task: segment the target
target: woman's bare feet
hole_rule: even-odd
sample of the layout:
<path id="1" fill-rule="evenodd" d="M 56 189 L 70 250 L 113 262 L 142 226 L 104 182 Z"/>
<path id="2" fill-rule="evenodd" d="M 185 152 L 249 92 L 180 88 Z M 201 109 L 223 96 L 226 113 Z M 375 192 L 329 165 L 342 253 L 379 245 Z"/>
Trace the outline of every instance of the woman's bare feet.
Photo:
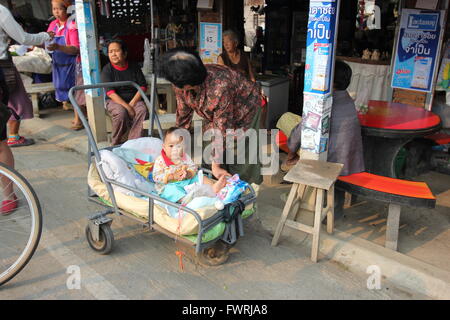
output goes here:
<path id="1" fill-rule="evenodd" d="M 287 157 L 286 164 L 289 165 L 294 165 L 298 162 L 299 158 L 299 155 L 295 152 L 289 152 Z"/>
<path id="2" fill-rule="evenodd" d="M 212 187 L 215 194 L 219 193 L 220 190 L 226 186 L 227 181 L 225 176 L 224 175 L 220 177 L 218 181 L 214 183 Z"/>
<path id="3" fill-rule="evenodd" d="M 298 161 L 299 160 L 299 156 L 297 153 L 293 152 L 289 152 L 286 160 L 282 163 L 281 168 L 282 171 L 285 172 L 289 171 Z"/>
<path id="4" fill-rule="evenodd" d="M 78 122 L 73 122 L 72 126 L 71 127 L 72 130 L 76 131 L 80 130 L 84 128 L 83 124 L 80 122 L 76 123 Z"/>

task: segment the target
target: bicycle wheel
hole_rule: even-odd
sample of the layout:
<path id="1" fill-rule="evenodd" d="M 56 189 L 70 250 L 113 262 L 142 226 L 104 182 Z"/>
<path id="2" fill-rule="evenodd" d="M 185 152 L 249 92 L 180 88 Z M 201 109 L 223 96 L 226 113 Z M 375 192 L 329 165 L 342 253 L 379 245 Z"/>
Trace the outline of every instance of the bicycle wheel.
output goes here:
<path id="1" fill-rule="evenodd" d="M 10 280 L 21 271 L 30 260 L 36 249 L 41 235 L 42 227 L 42 217 L 41 208 L 37 197 L 31 186 L 25 178 L 15 170 L 0 163 L 0 204 L 1 208 L 0 213 L 0 286 Z"/>

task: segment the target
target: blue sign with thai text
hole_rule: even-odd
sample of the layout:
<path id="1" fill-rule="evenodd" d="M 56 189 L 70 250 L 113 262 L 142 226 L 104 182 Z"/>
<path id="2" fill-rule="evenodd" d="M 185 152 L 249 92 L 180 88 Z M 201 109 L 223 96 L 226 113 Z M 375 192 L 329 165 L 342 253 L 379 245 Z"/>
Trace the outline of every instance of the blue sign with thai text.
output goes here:
<path id="1" fill-rule="evenodd" d="M 304 92 L 315 94 L 328 94 L 331 90 L 332 71 L 334 51 L 334 42 L 337 16 L 338 10 L 336 1 L 310 1 L 307 37 L 307 49 L 305 68 L 305 75 Z"/>
<path id="2" fill-rule="evenodd" d="M 427 11 L 412 9 L 403 9 L 401 19 L 399 37 L 397 43 L 392 79 L 392 87 L 427 92 L 431 92 L 436 66 L 436 58 L 438 53 L 441 30 L 442 30 L 442 21 L 444 14 L 438 11 Z"/>

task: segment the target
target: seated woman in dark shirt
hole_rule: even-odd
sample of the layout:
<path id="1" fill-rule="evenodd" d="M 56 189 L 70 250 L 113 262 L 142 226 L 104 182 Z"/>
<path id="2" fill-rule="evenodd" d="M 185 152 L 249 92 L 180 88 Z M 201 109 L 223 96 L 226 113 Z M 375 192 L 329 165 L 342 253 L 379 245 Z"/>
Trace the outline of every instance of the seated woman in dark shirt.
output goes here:
<path id="1" fill-rule="evenodd" d="M 106 89 L 107 100 L 106 103 L 106 108 L 112 119 L 112 125 L 113 129 L 112 136 L 112 144 L 117 145 L 127 140 L 126 134 L 129 130 L 128 139 L 134 139 L 142 136 L 143 127 L 143 123 L 148 113 L 145 105 L 140 94 L 134 87 L 126 86 Z M 144 92 L 147 90 L 147 84 L 144 76 L 137 64 L 128 63 L 127 59 L 127 49 L 125 44 L 120 40 L 111 40 L 108 44 L 108 56 L 110 62 L 103 68 L 101 76 L 103 82 L 133 81 L 141 87 Z"/>

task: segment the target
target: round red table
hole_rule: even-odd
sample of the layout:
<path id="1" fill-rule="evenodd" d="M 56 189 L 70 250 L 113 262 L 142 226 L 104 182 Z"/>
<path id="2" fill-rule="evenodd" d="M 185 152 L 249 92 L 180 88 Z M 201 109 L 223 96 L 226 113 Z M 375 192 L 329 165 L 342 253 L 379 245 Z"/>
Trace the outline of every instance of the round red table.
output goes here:
<path id="1" fill-rule="evenodd" d="M 400 149 L 413 140 L 429 135 L 440 130 L 441 122 L 440 117 L 433 113 L 420 108 L 404 104 L 373 100 L 368 102 L 368 111 L 363 114 L 358 114 L 362 129 L 365 162 L 366 166 L 366 171 L 372 173 L 390 177 L 396 177 L 395 168 L 395 159 Z"/>

